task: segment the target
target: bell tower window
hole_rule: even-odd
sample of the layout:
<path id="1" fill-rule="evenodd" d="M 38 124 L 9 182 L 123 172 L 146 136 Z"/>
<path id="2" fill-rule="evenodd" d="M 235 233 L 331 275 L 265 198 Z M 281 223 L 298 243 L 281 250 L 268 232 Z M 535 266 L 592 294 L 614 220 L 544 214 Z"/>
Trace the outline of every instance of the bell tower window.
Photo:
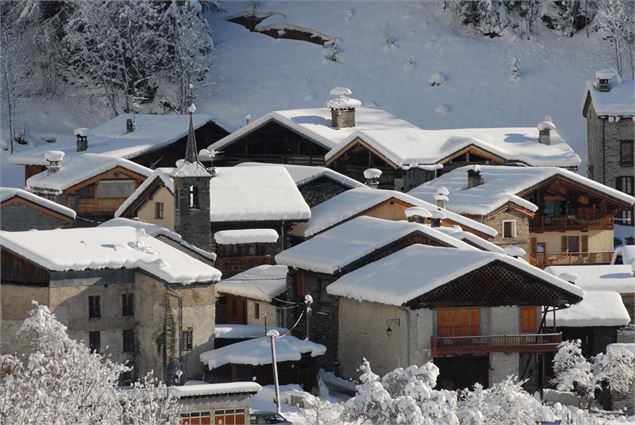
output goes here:
<path id="1" fill-rule="evenodd" d="M 189 185 L 189 207 L 193 209 L 198 209 L 199 207 L 199 193 L 198 188 L 193 185 Z"/>

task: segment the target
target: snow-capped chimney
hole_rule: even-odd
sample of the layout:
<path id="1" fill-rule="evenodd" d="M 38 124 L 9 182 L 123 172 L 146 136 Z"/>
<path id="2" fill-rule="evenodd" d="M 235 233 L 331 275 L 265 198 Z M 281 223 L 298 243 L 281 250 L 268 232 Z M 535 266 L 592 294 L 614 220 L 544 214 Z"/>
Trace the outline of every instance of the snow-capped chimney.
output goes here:
<path id="1" fill-rule="evenodd" d="M 414 222 L 418 223 L 425 224 L 426 219 L 430 219 L 432 216 L 429 210 L 421 207 L 410 207 L 405 210 L 406 216 L 409 222 Z"/>
<path id="2" fill-rule="evenodd" d="M 604 92 L 608 92 L 612 89 L 611 83 L 615 80 L 617 75 L 616 71 L 609 69 L 604 70 L 600 70 L 595 73 L 596 81 L 596 87 L 598 91 Z"/>
<path id="3" fill-rule="evenodd" d="M 551 131 L 556 128 L 554 123 L 548 115 L 544 120 L 538 123 L 537 127 L 539 134 L 539 143 L 547 145 L 551 145 Z"/>
<path id="4" fill-rule="evenodd" d="M 135 123 L 133 119 L 132 118 L 128 118 L 126 121 L 126 132 L 129 133 L 134 132 L 135 128 Z"/>
<path id="5" fill-rule="evenodd" d="M 447 218 L 444 212 L 440 210 L 434 210 L 432 211 L 431 212 L 431 226 L 434 227 L 441 227 L 443 219 Z"/>
<path id="6" fill-rule="evenodd" d="M 251 121 L 251 116 L 250 114 L 246 114 L 245 117 L 245 125 L 249 125 Z"/>
<path id="7" fill-rule="evenodd" d="M 366 169 L 363 173 L 366 183 L 366 185 L 372 188 L 376 188 L 378 187 L 382 171 L 376 168 L 368 168 L 370 169 Z"/>
<path id="8" fill-rule="evenodd" d="M 85 128 L 79 128 L 75 130 L 74 134 L 76 137 L 76 145 L 77 145 L 76 149 L 78 152 L 82 151 L 86 151 L 88 147 L 88 144 L 87 137 L 89 133 L 89 129 Z"/>
<path id="9" fill-rule="evenodd" d="M 359 100 L 347 97 L 353 93 L 350 89 L 343 87 L 336 87 L 330 91 L 330 95 L 337 97 L 328 101 L 326 106 L 331 109 L 332 127 L 336 129 L 355 127 L 355 109 L 362 105 Z"/>
<path id="10" fill-rule="evenodd" d="M 445 208 L 445 202 L 449 200 L 448 195 L 449 195 L 449 191 L 446 187 L 442 186 L 440 186 L 437 190 L 436 194 L 434 196 L 436 203 L 437 207 L 441 208 Z"/>
<path id="11" fill-rule="evenodd" d="M 484 183 L 484 179 L 481 175 L 480 165 L 474 165 L 467 171 L 468 177 L 468 188 L 472 188 L 480 185 Z"/>
<path id="12" fill-rule="evenodd" d="M 61 167 L 61 163 L 63 160 L 65 153 L 61 151 L 51 150 L 53 151 L 48 151 L 44 153 L 44 158 L 47 163 L 46 167 L 48 174 L 52 174 L 58 171 Z"/>

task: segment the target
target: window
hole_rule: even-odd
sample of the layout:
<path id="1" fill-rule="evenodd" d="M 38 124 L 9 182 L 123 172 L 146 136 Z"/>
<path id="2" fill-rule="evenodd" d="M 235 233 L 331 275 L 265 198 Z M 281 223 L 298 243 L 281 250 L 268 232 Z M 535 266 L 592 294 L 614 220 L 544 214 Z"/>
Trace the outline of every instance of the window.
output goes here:
<path id="1" fill-rule="evenodd" d="M 521 318 L 520 329 L 521 333 L 536 333 L 538 326 L 538 307 L 521 307 L 520 310 Z"/>
<path id="2" fill-rule="evenodd" d="M 298 272 L 296 276 L 296 295 L 300 297 L 304 297 L 307 293 L 305 281 L 305 277 L 304 273 L 300 272 Z"/>
<path id="3" fill-rule="evenodd" d="M 189 190 L 189 207 L 193 209 L 198 209 L 199 207 L 199 193 L 198 188 L 193 185 L 190 185 Z"/>
<path id="4" fill-rule="evenodd" d="M 620 166 L 633 166 L 634 160 L 634 140 L 629 140 L 627 141 L 620 141 Z"/>
<path id="5" fill-rule="evenodd" d="M 255 303 L 255 311 L 254 315 L 256 319 L 259 319 L 260 317 L 260 305 L 259 303 Z"/>
<path id="6" fill-rule="evenodd" d="M 502 228 L 503 238 L 515 238 L 516 236 L 516 221 L 514 220 L 503 220 L 502 224 Z"/>
<path id="7" fill-rule="evenodd" d="M 90 185 L 79 189 L 76 193 L 77 193 L 77 196 L 81 199 L 94 198 L 94 185 Z"/>
<path id="8" fill-rule="evenodd" d="M 163 219 L 164 217 L 164 203 L 162 202 L 155 202 L 155 218 L 158 219 Z"/>
<path id="9" fill-rule="evenodd" d="M 98 331 L 92 331 L 90 332 L 89 333 L 89 347 L 91 351 L 95 352 L 99 352 L 100 350 L 100 332 Z"/>
<path id="10" fill-rule="evenodd" d="M 127 294 L 122 294 L 121 299 L 122 297 L 122 316 L 133 316 L 134 314 L 134 296 L 131 292 Z"/>
<path id="11" fill-rule="evenodd" d="M 563 236 L 563 242 L 565 242 L 565 245 L 563 247 L 563 252 L 567 252 L 574 253 L 580 252 L 580 238 L 577 236 Z"/>
<path id="12" fill-rule="evenodd" d="M 472 336 L 480 334 L 480 310 L 477 308 L 457 308 L 439 309 L 437 312 L 437 336 L 443 337 L 464 336 Z"/>
<path id="13" fill-rule="evenodd" d="M 136 182 L 133 180 L 106 180 L 98 182 L 98 194 L 100 198 L 127 198 L 135 191 L 136 187 Z"/>
<path id="14" fill-rule="evenodd" d="M 122 331 L 123 343 L 123 350 L 121 350 L 125 353 L 129 353 L 134 352 L 134 330 L 132 329 L 125 329 Z"/>
<path id="15" fill-rule="evenodd" d="M 621 212 L 621 222 L 617 224 L 629 225 L 633 225 L 633 210 L 628 209 L 630 210 L 625 210 Z"/>
<path id="16" fill-rule="evenodd" d="M 89 318 L 100 318 L 101 316 L 100 300 L 100 296 L 96 295 L 97 296 L 89 296 L 88 298 L 89 314 Z"/>
<path id="17" fill-rule="evenodd" d="M 212 425 L 212 417 L 211 412 L 207 411 L 206 412 L 202 412 L 180 413 L 180 425 Z M 220 423 L 224 425 L 231 423 L 223 421 L 224 422 L 214 422 L 214 424 Z"/>
<path id="18" fill-rule="evenodd" d="M 189 327 L 191 328 L 185 328 L 182 332 L 182 349 L 187 351 L 192 350 L 193 346 L 193 328 Z"/>
<path id="19" fill-rule="evenodd" d="M 634 195 L 634 184 L 635 176 L 620 176 L 616 178 L 616 183 L 615 185 L 616 189 L 621 191 L 630 195 Z"/>

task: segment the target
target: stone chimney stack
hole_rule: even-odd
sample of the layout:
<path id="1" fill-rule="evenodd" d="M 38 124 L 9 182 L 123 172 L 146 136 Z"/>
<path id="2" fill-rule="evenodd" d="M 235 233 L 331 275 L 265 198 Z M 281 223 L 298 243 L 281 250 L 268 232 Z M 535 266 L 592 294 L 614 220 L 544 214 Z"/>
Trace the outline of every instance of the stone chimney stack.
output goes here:
<path id="1" fill-rule="evenodd" d="M 413 222 L 423 224 L 425 224 L 426 220 L 431 218 L 432 216 L 429 210 L 421 207 L 409 207 L 405 211 L 406 216 L 409 222 Z"/>
<path id="2" fill-rule="evenodd" d="M 251 116 L 250 114 L 246 114 L 245 117 L 245 125 L 249 125 L 251 121 Z"/>
<path id="3" fill-rule="evenodd" d="M 378 188 L 379 183 L 381 175 L 382 175 L 382 171 L 376 168 L 368 168 L 370 169 L 366 169 L 363 173 L 366 185 L 372 188 Z"/>
<path id="4" fill-rule="evenodd" d="M 600 70 L 595 73 L 596 81 L 596 89 L 601 92 L 609 92 L 612 87 L 612 82 L 616 79 L 617 75 L 616 71 L 609 69 L 604 70 Z"/>
<path id="5" fill-rule="evenodd" d="M 336 129 L 355 127 L 355 111 L 357 107 L 361 106 L 361 102 L 359 100 L 348 97 L 353 93 L 350 89 L 343 87 L 336 87 L 330 91 L 330 95 L 338 97 L 332 99 L 327 102 L 327 107 L 331 109 L 332 127 Z"/>
<path id="6" fill-rule="evenodd" d="M 88 147 L 88 144 L 87 137 L 89 133 L 89 129 L 85 128 L 79 128 L 75 130 L 74 134 L 76 137 L 76 148 L 77 152 L 86 151 Z"/>
<path id="7" fill-rule="evenodd" d="M 445 202 L 449 201 L 448 194 L 449 196 L 449 191 L 446 187 L 442 186 L 440 186 L 437 190 L 436 194 L 434 196 L 438 208 L 445 208 Z"/>
<path id="8" fill-rule="evenodd" d="M 134 132 L 135 128 L 135 123 L 133 119 L 132 118 L 128 118 L 126 121 L 126 131 L 127 133 L 131 133 Z"/>
<path id="9" fill-rule="evenodd" d="M 440 227 L 443 219 L 447 218 L 444 212 L 440 210 L 433 210 L 435 211 L 431 211 L 431 226 L 434 227 Z"/>
<path id="10" fill-rule="evenodd" d="M 46 167 L 48 174 L 53 174 L 58 171 L 61 167 L 61 163 L 64 159 L 65 153 L 61 151 L 51 150 L 53 151 L 48 151 L 44 153 L 44 158 L 47 163 Z"/>
<path id="11" fill-rule="evenodd" d="M 550 145 L 552 141 L 551 138 L 551 131 L 556 128 L 554 123 L 548 115 L 544 120 L 538 123 L 537 127 L 539 134 L 539 143 L 547 145 Z"/>
<path id="12" fill-rule="evenodd" d="M 484 179 L 481 175 L 480 165 L 474 165 L 467 171 L 468 177 L 468 188 L 472 188 L 480 185 L 484 183 Z"/>

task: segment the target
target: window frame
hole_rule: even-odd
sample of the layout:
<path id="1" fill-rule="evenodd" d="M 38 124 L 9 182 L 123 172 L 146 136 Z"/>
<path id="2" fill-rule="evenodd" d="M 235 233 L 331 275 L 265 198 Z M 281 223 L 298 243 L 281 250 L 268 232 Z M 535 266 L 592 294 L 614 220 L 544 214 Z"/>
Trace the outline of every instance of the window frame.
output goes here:
<path id="1" fill-rule="evenodd" d="M 517 227 L 516 220 L 502 220 L 501 227 L 502 225 L 502 238 L 505 239 L 515 239 L 517 236 Z M 511 236 L 506 236 L 505 227 L 506 223 L 511 223 Z"/>
<path id="2" fill-rule="evenodd" d="M 620 166 L 631 167 L 634 165 L 634 158 L 635 154 L 633 150 L 634 150 L 635 142 L 632 140 L 620 140 L 620 156 L 619 160 Z M 626 161 L 624 160 L 626 156 Z"/>
<path id="3" fill-rule="evenodd" d="M 88 345 L 91 352 L 100 352 L 101 348 L 101 338 L 100 331 L 89 331 L 88 340 Z M 96 337 L 96 342 L 95 340 Z"/>
<path id="4" fill-rule="evenodd" d="M 255 302 L 254 305 L 254 318 L 256 319 L 260 319 L 260 304 L 259 302 Z"/>
<path id="5" fill-rule="evenodd" d="M 181 333 L 181 347 L 183 351 L 191 351 L 193 348 L 193 327 L 188 327 L 183 329 Z"/>
<path id="6" fill-rule="evenodd" d="M 200 207 L 200 199 L 198 187 L 194 185 L 190 185 L 188 189 L 188 193 L 189 207 L 191 209 L 199 209 Z"/>
<path id="7" fill-rule="evenodd" d="M 134 293 L 125 293 L 121 295 L 122 310 L 121 311 L 122 317 L 127 317 L 134 316 Z"/>
<path id="8" fill-rule="evenodd" d="M 615 188 L 620 191 L 627 194 L 631 195 L 635 195 L 635 176 L 616 176 L 615 179 Z"/>
<path id="9" fill-rule="evenodd" d="M 165 217 L 165 206 L 163 202 L 156 201 L 154 204 L 155 205 L 154 212 L 154 218 L 157 219 L 164 219 Z"/>
<path id="10" fill-rule="evenodd" d="M 88 318 L 93 319 L 102 318 L 101 309 L 101 295 L 88 295 Z"/>

